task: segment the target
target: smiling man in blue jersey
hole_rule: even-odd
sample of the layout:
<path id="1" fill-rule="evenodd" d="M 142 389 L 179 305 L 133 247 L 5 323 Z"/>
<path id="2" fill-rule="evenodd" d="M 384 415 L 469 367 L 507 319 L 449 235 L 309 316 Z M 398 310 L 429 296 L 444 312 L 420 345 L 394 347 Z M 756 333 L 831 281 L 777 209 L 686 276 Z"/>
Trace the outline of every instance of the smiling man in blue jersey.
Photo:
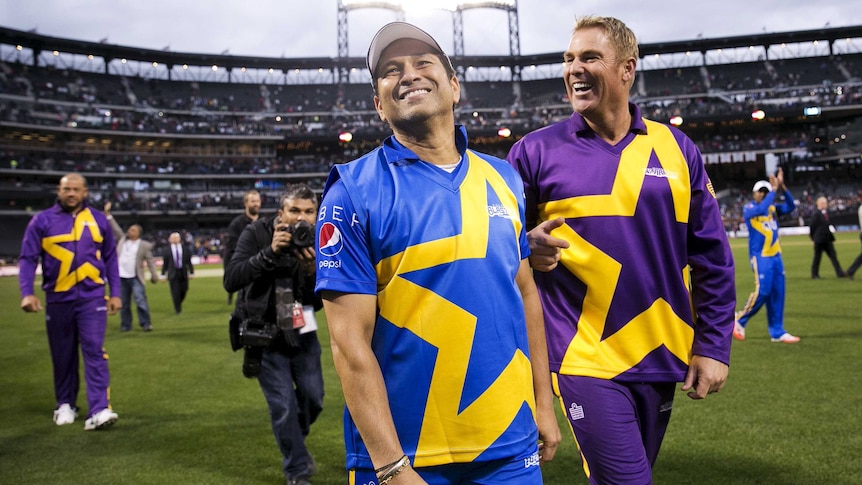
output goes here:
<path id="1" fill-rule="evenodd" d="M 532 265 L 544 312 L 551 369 L 557 376 L 557 389 L 583 459 L 583 467 L 592 484 L 620 483 L 652 484 L 652 470 L 669 422 L 677 381 L 693 400 L 721 390 L 728 373 L 735 298 L 733 259 L 713 190 L 697 146 L 678 129 L 644 119 L 638 107 L 628 101 L 639 57 L 636 37 L 624 23 L 612 17 L 585 17 L 578 19 L 563 58 L 563 78 L 574 113 L 571 118 L 528 134 L 514 145 L 507 157 L 524 179 Z"/>
<path id="2" fill-rule="evenodd" d="M 523 184 L 515 171 L 503 161 L 468 149 L 465 129 L 455 125 L 453 108 L 460 98 L 460 86 L 450 60 L 431 36 L 411 24 L 396 22 L 384 26 L 373 38 L 367 57 L 377 112 L 395 133 L 378 148 L 352 162 L 334 168 L 327 182 L 319 214 L 317 289 L 323 296 L 335 364 L 346 400 L 345 439 L 349 483 L 430 484 L 471 483 L 542 484 L 539 464 L 552 459 L 561 437 L 555 418 L 541 308 L 526 258 L 529 253 L 524 225 Z"/>

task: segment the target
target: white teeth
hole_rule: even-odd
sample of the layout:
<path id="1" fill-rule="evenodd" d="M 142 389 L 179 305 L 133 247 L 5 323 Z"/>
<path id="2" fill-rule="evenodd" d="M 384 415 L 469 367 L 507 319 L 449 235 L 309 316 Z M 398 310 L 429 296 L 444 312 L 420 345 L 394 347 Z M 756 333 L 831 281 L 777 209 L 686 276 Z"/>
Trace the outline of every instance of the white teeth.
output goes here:
<path id="1" fill-rule="evenodd" d="M 572 83 L 572 85 L 573 89 L 578 90 L 587 90 L 591 88 L 591 84 L 583 82 L 574 82 L 576 83 Z"/>
<path id="2" fill-rule="evenodd" d="M 414 95 L 425 94 L 430 93 L 430 90 L 425 89 L 421 89 L 419 90 L 413 91 L 406 93 L 403 97 L 403 99 L 407 99 L 414 96 Z"/>

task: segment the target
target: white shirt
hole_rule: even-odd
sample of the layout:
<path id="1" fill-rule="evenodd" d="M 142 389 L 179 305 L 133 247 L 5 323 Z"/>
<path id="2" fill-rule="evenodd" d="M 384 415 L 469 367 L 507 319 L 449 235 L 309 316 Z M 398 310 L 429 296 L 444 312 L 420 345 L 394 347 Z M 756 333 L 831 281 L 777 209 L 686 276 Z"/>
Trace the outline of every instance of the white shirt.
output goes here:
<path id="1" fill-rule="evenodd" d="M 118 260 L 119 274 L 121 278 L 136 278 L 136 257 L 140 243 L 140 239 L 134 240 L 126 239 L 122 244 Z"/>

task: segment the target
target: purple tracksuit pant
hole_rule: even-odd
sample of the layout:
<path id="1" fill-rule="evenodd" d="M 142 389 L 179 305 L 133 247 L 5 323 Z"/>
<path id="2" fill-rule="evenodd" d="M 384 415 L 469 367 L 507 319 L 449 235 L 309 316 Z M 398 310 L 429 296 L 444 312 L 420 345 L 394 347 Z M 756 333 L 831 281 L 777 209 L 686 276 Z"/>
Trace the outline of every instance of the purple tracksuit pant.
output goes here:
<path id="1" fill-rule="evenodd" d="M 670 419 L 676 383 L 622 383 L 609 380 L 580 376 L 558 375 L 558 391 L 581 454 L 585 471 L 592 485 L 619 483 L 638 485 L 652 484 L 652 468 L 655 462 Z"/>
<path id="2" fill-rule="evenodd" d="M 69 302 L 52 302 L 46 305 L 46 321 L 48 340 L 53 363 L 55 395 L 58 407 L 65 402 L 77 409 L 76 401 L 79 388 L 78 351 L 79 344 L 83 358 L 88 406 L 88 417 L 104 409 L 109 407 L 109 381 L 108 356 L 103 347 L 107 323 L 107 308 L 104 298 L 92 298 Z"/>

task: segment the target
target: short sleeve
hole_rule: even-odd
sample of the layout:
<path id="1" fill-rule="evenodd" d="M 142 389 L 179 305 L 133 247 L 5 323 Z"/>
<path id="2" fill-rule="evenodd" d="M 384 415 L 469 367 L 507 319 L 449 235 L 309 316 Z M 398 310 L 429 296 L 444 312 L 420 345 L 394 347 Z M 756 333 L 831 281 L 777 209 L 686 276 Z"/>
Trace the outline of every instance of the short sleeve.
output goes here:
<path id="1" fill-rule="evenodd" d="M 325 192 L 318 215 L 317 264 L 317 280 L 315 288 L 316 292 L 327 290 L 348 293 L 377 294 L 377 276 L 372 258 L 365 220 L 357 215 L 356 206 L 342 180 L 336 180 Z"/>

